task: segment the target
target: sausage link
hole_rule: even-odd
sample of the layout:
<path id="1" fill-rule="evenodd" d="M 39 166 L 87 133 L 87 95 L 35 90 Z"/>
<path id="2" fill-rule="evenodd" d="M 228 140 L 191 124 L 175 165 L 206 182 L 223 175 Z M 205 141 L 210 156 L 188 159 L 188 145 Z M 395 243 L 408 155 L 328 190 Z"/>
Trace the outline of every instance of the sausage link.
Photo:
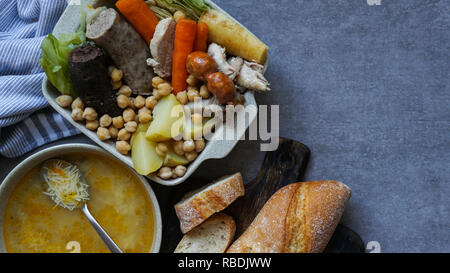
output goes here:
<path id="1" fill-rule="evenodd" d="M 100 13 L 87 27 L 86 36 L 99 46 L 105 49 L 118 67 L 122 70 L 126 84 L 132 88 L 134 94 L 146 95 L 151 94 L 152 90 L 153 69 L 147 65 L 146 60 L 151 57 L 150 50 L 146 43 L 131 25 L 118 13 L 113 9 L 110 8 Z"/>

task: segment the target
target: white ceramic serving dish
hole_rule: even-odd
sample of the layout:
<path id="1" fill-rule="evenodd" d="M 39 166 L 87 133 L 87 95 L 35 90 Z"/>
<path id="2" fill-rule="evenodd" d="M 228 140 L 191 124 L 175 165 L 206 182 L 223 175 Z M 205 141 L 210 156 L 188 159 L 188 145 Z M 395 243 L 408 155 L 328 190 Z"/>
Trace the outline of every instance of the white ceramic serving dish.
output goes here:
<path id="1" fill-rule="evenodd" d="M 123 162 L 104 150 L 96 146 L 85 144 L 64 144 L 46 149 L 31 156 L 26 159 L 13 169 L 0 185 L 0 253 L 5 253 L 7 252 L 4 240 L 4 222 L 3 224 L 5 211 L 10 195 L 23 176 L 34 167 L 49 159 L 72 153 L 91 153 L 107 157 L 125 168 L 130 169 L 135 175 L 137 179 L 141 182 L 145 189 L 152 204 L 154 215 L 154 232 L 151 253 L 158 253 L 160 249 L 162 237 L 162 221 L 160 208 L 156 197 L 152 189 L 146 179 L 135 172 L 134 169 L 123 163 Z"/>
<path id="2" fill-rule="evenodd" d="M 148 176 L 149 179 L 163 185 L 170 186 L 176 186 L 183 182 L 191 176 L 203 161 L 210 159 L 220 159 L 226 157 L 232 150 L 238 142 L 244 136 L 246 131 L 249 126 L 257 117 L 257 112 L 247 114 L 247 120 L 244 114 L 244 119 L 235 121 L 235 124 L 243 124 L 246 126 L 235 126 L 233 135 L 238 136 L 232 140 L 222 140 L 226 128 L 226 124 L 216 131 L 212 139 L 208 142 L 204 151 L 200 153 L 197 159 L 188 166 L 185 176 L 180 178 L 169 180 L 164 180 L 153 174 Z M 77 128 L 84 134 L 103 148 L 128 165 L 134 167 L 130 156 L 125 156 L 119 153 L 115 147 L 115 143 L 111 141 L 103 142 L 99 140 L 95 132 L 86 129 L 84 125 L 73 121 L 71 117 L 71 111 L 63 108 L 58 105 L 55 100 L 60 95 L 45 76 L 42 85 L 43 93 L 49 104 L 67 120 Z M 79 24 L 80 5 L 69 5 L 59 20 L 55 27 L 53 34 L 56 36 L 62 33 L 73 32 L 78 28 Z M 246 100 L 245 106 L 253 105 L 257 107 L 253 92 L 246 92 L 244 96 Z M 206 0 L 214 9 L 219 10 L 237 21 L 213 2 Z M 268 59 L 263 70 L 267 70 Z"/>

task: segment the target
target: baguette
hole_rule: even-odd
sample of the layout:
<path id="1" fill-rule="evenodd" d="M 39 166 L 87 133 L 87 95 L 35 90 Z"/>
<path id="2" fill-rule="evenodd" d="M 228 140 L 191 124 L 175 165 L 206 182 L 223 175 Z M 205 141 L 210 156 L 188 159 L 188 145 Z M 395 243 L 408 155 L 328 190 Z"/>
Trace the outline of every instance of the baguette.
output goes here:
<path id="1" fill-rule="evenodd" d="M 344 211 L 345 206 L 351 195 L 351 190 L 345 184 L 335 181 L 316 181 L 318 182 L 297 183 L 289 185 L 281 189 L 270 198 L 249 227 L 238 240 L 233 243 L 227 252 L 232 253 L 319 253 L 324 251 L 336 228 Z"/>
<path id="2" fill-rule="evenodd" d="M 189 232 L 185 235 L 178 245 L 174 253 L 224 253 L 234 238 L 236 228 L 234 220 L 229 216 L 223 213 L 217 213 L 211 217 L 206 221 Z"/>
<path id="3" fill-rule="evenodd" d="M 180 221 L 180 225 L 181 231 L 185 234 L 206 220 L 212 215 L 223 210 L 236 200 L 238 198 L 244 195 L 245 191 L 241 174 L 237 172 L 236 174 L 224 177 L 194 192 L 189 193 L 178 203 L 175 206 L 176 213 Z"/>

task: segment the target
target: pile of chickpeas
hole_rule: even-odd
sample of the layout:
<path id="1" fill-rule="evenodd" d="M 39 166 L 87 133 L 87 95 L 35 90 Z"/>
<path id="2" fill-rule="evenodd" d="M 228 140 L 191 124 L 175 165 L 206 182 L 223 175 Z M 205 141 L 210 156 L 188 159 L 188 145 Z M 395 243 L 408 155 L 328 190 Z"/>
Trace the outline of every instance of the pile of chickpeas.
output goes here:
<path id="1" fill-rule="evenodd" d="M 116 147 L 119 152 L 124 155 L 128 155 L 131 149 L 130 140 L 140 124 L 147 124 L 153 120 L 152 111 L 157 104 L 158 100 L 172 93 L 173 89 L 170 83 L 159 77 L 153 77 L 152 82 L 154 90 L 151 96 L 146 97 L 139 95 L 132 98 L 132 91 L 130 87 L 122 83 L 123 72 L 112 66 L 108 68 L 114 90 L 118 90 L 117 95 L 117 104 L 123 111 L 122 116 L 112 117 L 107 114 L 99 117 L 95 109 L 91 107 L 86 107 L 80 98 L 73 100 L 72 96 L 64 95 L 57 97 L 56 101 L 61 107 L 66 108 L 72 107 L 72 120 L 79 122 L 85 122 L 86 128 L 92 131 L 96 131 L 98 137 L 101 141 L 116 140 Z M 194 161 L 205 148 L 206 144 L 203 138 L 199 140 L 185 139 L 177 141 L 173 140 L 173 145 L 168 142 L 157 143 L 156 151 L 159 156 L 165 157 L 169 149 L 169 145 L 172 145 L 174 152 L 178 155 L 183 156 L 190 162 Z M 179 92 L 176 96 L 177 100 L 183 105 L 193 102 L 196 98 L 207 99 L 212 95 L 206 85 L 191 75 L 187 80 L 188 87 L 187 91 Z M 184 176 L 186 172 L 186 166 L 179 165 L 173 168 L 164 166 L 157 173 L 159 177 L 165 180 L 173 179 Z M 193 124 L 202 124 L 202 114 L 196 113 L 191 116 Z"/>

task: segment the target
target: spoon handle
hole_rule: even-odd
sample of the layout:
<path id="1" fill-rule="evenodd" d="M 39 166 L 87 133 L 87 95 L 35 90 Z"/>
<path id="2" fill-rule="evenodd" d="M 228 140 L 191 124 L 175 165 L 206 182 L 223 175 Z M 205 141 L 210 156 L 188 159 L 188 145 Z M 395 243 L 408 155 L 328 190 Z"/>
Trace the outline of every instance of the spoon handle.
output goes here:
<path id="1" fill-rule="evenodd" d="M 85 215 L 96 231 L 108 248 L 112 253 L 123 253 L 123 252 L 111 238 L 95 219 L 90 212 L 87 206 L 87 204 L 83 204 L 82 210 Z"/>

